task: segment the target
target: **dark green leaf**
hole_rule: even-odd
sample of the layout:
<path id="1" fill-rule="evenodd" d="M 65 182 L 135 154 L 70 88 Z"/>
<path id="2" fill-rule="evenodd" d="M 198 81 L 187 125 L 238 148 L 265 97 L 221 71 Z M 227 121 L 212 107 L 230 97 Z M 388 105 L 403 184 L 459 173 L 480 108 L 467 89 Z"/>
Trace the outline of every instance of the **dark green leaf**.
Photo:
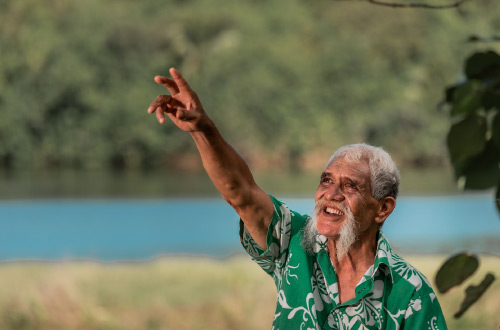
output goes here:
<path id="1" fill-rule="evenodd" d="M 482 152 L 468 161 L 466 166 L 460 174 L 465 176 L 465 189 L 487 189 L 495 186 L 500 180 L 500 148 L 498 148 L 492 140 L 488 140 L 486 146 Z"/>
<path id="2" fill-rule="evenodd" d="M 477 270 L 479 263 L 478 258 L 472 254 L 463 252 L 465 253 L 460 253 L 451 257 L 445 261 L 438 271 L 435 278 L 435 282 L 438 289 L 443 294 L 453 287 L 459 285 Z"/>
<path id="3" fill-rule="evenodd" d="M 500 72 L 500 56 L 496 53 L 492 51 L 481 53 L 476 53 L 467 59 L 465 66 L 465 73 L 469 79 L 486 79 L 496 75 Z"/>
<path id="4" fill-rule="evenodd" d="M 493 119 L 492 124 L 492 139 L 495 143 L 498 148 L 500 149 L 500 112 L 498 112 Z"/>
<path id="5" fill-rule="evenodd" d="M 470 306 L 476 302 L 489 287 L 495 279 L 495 275 L 488 273 L 480 284 L 477 286 L 470 285 L 465 291 L 466 295 L 463 301 L 459 310 L 453 317 L 457 318 L 461 317 Z"/>
<path id="6" fill-rule="evenodd" d="M 489 110 L 493 108 L 497 108 L 500 109 L 500 90 L 498 89 L 489 89 L 483 93 L 481 100 L 481 105 L 487 110 Z"/>
<path id="7" fill-rule="evenodd" d="M 480 90 L 481 84 L 480 82 L 475 80 L 471 80 L 457 88 L 453 94 L 451 115 L 469 114 L 481 107 L 482 94 Z"/>
<path id="8" fill-rule="evenodd" d="M 486 134 L 487 126 L 485 118 L 476 114 L 472 114 L 452 126 L 448 134 L 447 141 L 448 149 L 453 163 L 460 163 L 469 159 L 469 158 L 478 154 L 484 149 L 486 142 Z"/>

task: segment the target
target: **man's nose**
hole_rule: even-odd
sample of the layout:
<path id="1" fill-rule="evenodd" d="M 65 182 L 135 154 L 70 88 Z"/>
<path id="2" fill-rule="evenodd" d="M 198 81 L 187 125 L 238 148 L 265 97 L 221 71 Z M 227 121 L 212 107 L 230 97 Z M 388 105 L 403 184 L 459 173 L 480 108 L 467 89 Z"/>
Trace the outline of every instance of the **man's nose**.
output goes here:
<path id="1" fill-rule="evenodd" d="M 325 193 L 325 198 L 328 200 L 343 201 L 345 198 L 342 190 L 340 185 L 338 184 L 334 184 L 330 186 Z"/>

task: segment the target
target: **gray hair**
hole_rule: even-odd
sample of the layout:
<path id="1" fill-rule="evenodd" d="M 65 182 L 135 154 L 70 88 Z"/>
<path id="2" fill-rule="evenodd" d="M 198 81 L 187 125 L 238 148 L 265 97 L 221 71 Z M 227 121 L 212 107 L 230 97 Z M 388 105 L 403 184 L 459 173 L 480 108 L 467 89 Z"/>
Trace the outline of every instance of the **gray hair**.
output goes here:
<path id="1" fill-rule="evenodd" d="M 400 176 L 398 168 L 388 153 L 380 147 L 376 147 L 363 143 L 358 144 L 353 144 L 344 146 L 338 149 L 332 156 L 327 164 L 327 168 L 334 162 L 338 160 L 343 159 L 349 162 L 360 162 L 367 158 L 370 171 L 372 196 L 378 200 L 390 196 L 396 199 L 399 191 Z"/>

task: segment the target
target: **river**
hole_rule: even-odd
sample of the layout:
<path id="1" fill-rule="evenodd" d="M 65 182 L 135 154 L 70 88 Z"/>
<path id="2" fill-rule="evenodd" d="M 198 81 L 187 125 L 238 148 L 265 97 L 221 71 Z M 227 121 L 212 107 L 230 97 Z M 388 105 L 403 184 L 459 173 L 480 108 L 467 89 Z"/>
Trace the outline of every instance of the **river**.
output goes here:
<path id="1" fill-rule="evenodd" d="M 102 261 L 145 260 L 165 255 L 204 255 L 214 257 L 226 257 L 243 252 L 238 239 L 238 216 L 221 198 L 143 198 L 59 199 L 37 199 L 5 200 L 0 202 L 0 261 L 30 260 L 96 259 Z M 452 253 L 466 249 L 483 252 L 500 253 L 500 220 L 491 194 L 470 195 L 442 196 L 404 196 L 399 199 L 395 210 L 382 229 L 395 249 L 402 253 Z M 314 201 L 309 198 L 289 198 L 277 196 L 299 213 L 309 213 Z"/>

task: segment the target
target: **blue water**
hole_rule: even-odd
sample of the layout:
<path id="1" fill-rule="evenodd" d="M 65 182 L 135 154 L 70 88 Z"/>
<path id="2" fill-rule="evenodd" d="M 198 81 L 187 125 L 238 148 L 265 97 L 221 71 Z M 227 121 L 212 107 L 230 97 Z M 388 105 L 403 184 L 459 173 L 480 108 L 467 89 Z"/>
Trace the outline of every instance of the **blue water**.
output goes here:
<path id="1" fill-rule="evenodd" d="M 167 254 L 190 254 L 223 257 L 243 252 L 238 237 L 238 216 L 222 199 L 181 199 L 147 200 L 110 199 L 106 200 L 70 200 L 12 201 L 0 203 L 0 260 L 50 260 L 90 258 L 105 261 L 128 260 L 144 260 Z M 500 253 L 500 220 L 491 195 L 444 197 L 400 197 L 395 211 L 386 222 L 383 229 L 393 246 L 402 253 L 454 253 L 468 248 L 476 251 Z M 313 204 L 312 199 L 284 199 L 289 207 L 302 213 L 309 213 Z"/>

